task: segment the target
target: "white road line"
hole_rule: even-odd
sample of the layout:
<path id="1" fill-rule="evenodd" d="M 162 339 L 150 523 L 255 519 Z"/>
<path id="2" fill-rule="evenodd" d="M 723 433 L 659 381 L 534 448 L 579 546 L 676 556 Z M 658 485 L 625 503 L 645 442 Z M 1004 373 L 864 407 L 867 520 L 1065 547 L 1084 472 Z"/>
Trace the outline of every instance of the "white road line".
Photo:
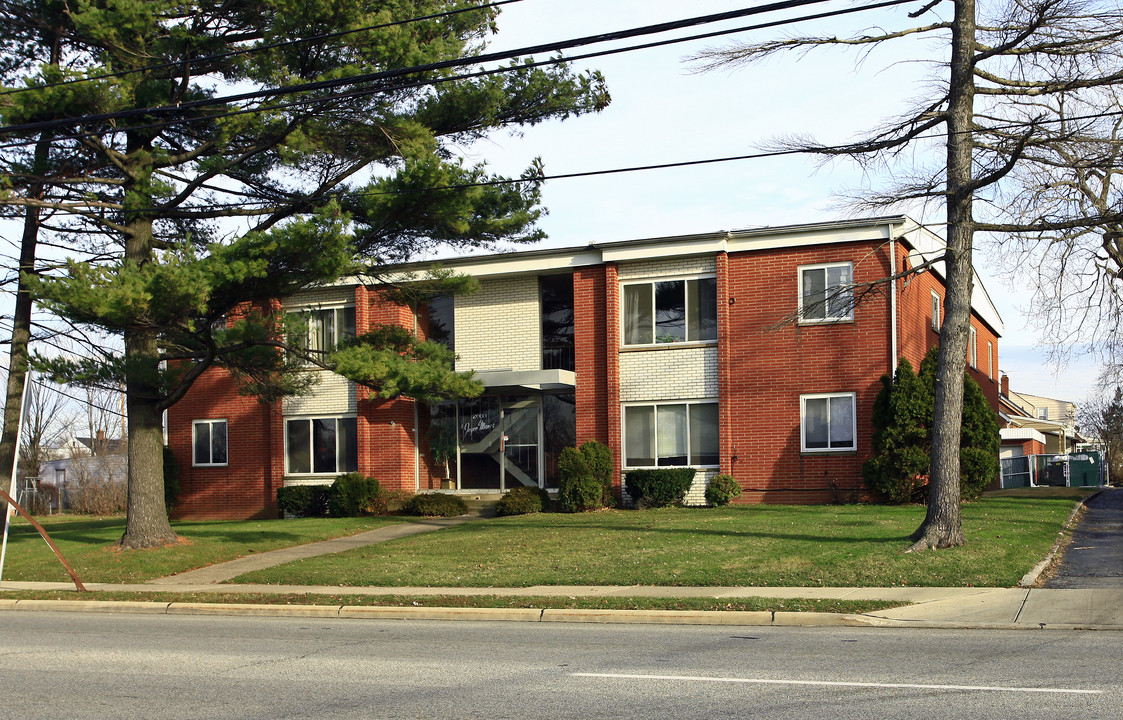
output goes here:
<path id="1" fill-rule="evenodd" d="M 951 685 L 903 683 L 846 682 L 832 681 L 790 680 L 750 678 L 732 678 L 693 676 L 655 675 L 601 673 L 570 673 L 573 677 L 650 680 L 683 681 L 777 685 L 792 685 L 897 689 L 949 690 L 970 691 L 1075 694 L 1103 694 L 1103 690 L 993 686 Z"/>

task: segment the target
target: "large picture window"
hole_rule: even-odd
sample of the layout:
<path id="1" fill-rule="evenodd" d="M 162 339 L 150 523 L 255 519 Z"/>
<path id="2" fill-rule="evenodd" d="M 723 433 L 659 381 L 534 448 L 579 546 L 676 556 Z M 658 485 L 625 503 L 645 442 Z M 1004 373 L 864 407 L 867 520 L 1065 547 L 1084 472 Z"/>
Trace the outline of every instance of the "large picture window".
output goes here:
<path id="1" fill-rule="evenodd" d="M 623 286 L 623 309 L 624 341 L 626 345 L 710 341 L 717 339 L 717 294 L 716 277 L 698 279 L 674 280 L 628 284 Z"/>
<path id="2" fill-rule="evenodd" d="M 227 420 L 197 420 L 192 422 L 193 438 L 193 466 L 225 466 L 228 461 Z"/>
<path id="3" fill-rule="evenodd" d="M 809 266 L 800 266 L 799 271 L 800 300 L 799 317 L 801 322 L 808 323 L 849 321 L 853 319 L 853 292 L 852 267 L 850 263 Z"/>
<path id="4" fill-rule="evenodd" d="M 357 471 L 357 418 L 327 417 L 291 419 L 286 421 L 286 473 L 291 474 L 331 474 Z"/>
<path id="5" fill-rule="evenodd" d="M 294 338 L 294 342 L 314 352 L 326 352 L 335 348 L 346 339 L 354 337 L 356 333 L 356 317 L 354 305 L 334 308 L 320 308 L 290 313 L 302 319 L 305 324 L 303 337 Z"/>
<path id="6" fill-rule="evenodd" d="M 843 393 L 839 394 L 801 395 L 801 450 L 805 452 L 815 452 L 848 451 L 856 449 L 855 393 Z"/>
<path id="7" fill-rule="evenodd" d="M 716 402 L 629 405 L 624 408 L 625 464 L 629 467 L 697 466 L 717 466 L 719 459 L 718 406 Z"/>

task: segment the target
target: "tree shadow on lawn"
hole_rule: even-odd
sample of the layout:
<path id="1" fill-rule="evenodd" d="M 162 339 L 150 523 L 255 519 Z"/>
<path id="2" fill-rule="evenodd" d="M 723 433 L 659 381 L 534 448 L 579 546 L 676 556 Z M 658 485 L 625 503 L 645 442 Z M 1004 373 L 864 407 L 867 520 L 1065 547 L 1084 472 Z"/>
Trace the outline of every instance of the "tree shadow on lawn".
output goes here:
<path id="1" fill-rule="evenodd" d="M 836 536 L 790 533 L 765 532 L 748 530 L 728 530 L 697 528 L 673 528 L 624 526 L 608 524 L 588 524 L 574 525 L 541 523 L 534 525 L 533 529 L 552 530 L 599 530 L 631 535 L 648 534 L 682 535 L 686 534 L 711 536 L 720 538 L 767 539 L 827 543 L 853 543 L 900 544 L 912 542 L 907 534 L 881 537 L 873 537 L 866 535 L 840 535 Z"/>

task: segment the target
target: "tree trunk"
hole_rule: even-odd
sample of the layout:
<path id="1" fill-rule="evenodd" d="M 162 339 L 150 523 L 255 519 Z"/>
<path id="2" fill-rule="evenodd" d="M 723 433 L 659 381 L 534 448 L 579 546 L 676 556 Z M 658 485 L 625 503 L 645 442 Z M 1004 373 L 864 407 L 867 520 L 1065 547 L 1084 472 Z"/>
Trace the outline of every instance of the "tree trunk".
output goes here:
<path id="1" fill-rule="evenodd" d="M 168 520 L 164 493 L 162 411 L 150 380 L 158 372 L 155 336 L 153 332 L 126 332 L 126 355 L 130 367 L 127 385 L 128 483 L 126 531 L 121 540 L 121 547 L 134 548 L 156 547 L 177 542 L 177 537 Z"/>
<path id="2" fill-rule="evenodd" d="M 2 431 L 0 435 L 0 488 L 7 490 L 12 482 L 11 473 L 19 445 L 19 422 L 23 406 L 22 402 L 29 364 L 29 348 L 33 302 L 24 281 L 25 276 L 36 272 L 35 262 L 41 214 L 41 208 L 29 206 L 25 210 L 19 262 L 16 299 L 14 304 L 7 384 Z M 49 158 L 51 139 L 45 133 L 36 144 L 34 170 L 44 175 Z M 46 186 L 42 183 L 35 183 L 28 188 L 28 198 L 42 199 Z"/>
<path id="3" fill-rule="evenodd" d="M 177 538 L 168 521 L 164 490 L 162 414 L 158 338 L 155 328 L 135 327 L 125 330 L 125 365 L 128 450 L 128 482 L 126 530 L 120 543 L 122 547 L 131 548 L 157 547 L 176 542 Z M 149 192 L 140 192 L 133 195 L 142 209 L 129 223 L 125 241 L 124 262 L 141 266 L 153 261 L 153 234 L 151 217 L 147 213 L 153 204 Z M 142 168 L 135 176 L 146 182 L 148 174 Z M 133 156 L 143 158 L 147 155 L 146 148 Z M 130 195 L 134 187 L 126 187 L 126 198 Z"/>
<path id="4" fill-rule="evenodd" d="M 972 212 L 973 146 L 972 129 L 974 85 L 973 64 L 975 45 L 975 0 L 957 0 L 953 22 L 947 118 L 947 241 L 945 271 L 945 317 L 941 328 L 935 392 L 928 505 L 925 520 L 912 536 L 915 543 L 910 550 L 954 547 L 963 545 L 960 503 L 960 444 L 962 421 L 964 376 L 970 324 L 971 297 L 973 284 L 972 255 L 974 224 Z"/>

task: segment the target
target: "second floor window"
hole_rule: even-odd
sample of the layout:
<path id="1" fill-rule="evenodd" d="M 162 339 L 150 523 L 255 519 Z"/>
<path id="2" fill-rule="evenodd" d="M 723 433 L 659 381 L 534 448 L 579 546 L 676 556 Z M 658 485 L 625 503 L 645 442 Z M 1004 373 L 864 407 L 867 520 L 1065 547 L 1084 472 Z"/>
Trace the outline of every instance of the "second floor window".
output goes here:
<path id="1" fill-rule="evenodd" d="M 314 352 L 326 352 L 335 348 L 346 339 L 354 337 L 356 333 L 356 318 L 354 305 L 345 307 L 325 308 L 297 311 L 292 314 L 300 317 L 306 323 L 303 337 L 294 338 L 294 342 Z"/>
<path id="2" fill-rule="evenodd" d="M 624 341 L 626 345 L 706 341 L 717 340 L 717 294 L 716 277 L 684 280 L 674 280 L 628 284 L 623 287 L 623 311 Z"/>
<path id="3" fill-rule="evenodd" d="M 800 322 L 809 323 L 848 321 L 853 319 L 853 293 L 852 268 L 850 262 L 826 265 L 804 266 L 799 269 L 800 300 L 799 317 Z"/>

